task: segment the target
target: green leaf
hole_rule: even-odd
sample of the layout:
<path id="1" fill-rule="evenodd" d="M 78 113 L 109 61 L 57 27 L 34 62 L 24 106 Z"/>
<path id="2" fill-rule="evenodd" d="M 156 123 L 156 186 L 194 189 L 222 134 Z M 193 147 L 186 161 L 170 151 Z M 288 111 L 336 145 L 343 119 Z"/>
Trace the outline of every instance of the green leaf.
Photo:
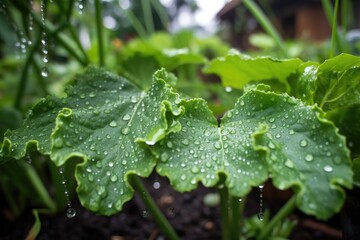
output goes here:
<path id="1" fill-rule="evenodd" d="M 94 212 L 106 215 L 114 214 L 121 210 L 123 203 L 132 198 L 133 191 L 127 180 L 128 174 L 134 174 L 145 177 L 149 175 L 156 163 L 147 147 L 142 147 L 146 144 L 153 145 L 168 133 L 179 129 L 176 119 L 182 112 L 182 108 L 176 106 L 180 101 L 179 97 L 165 81 L 170 76 L 163 70 L 158 71 L 154 76 L 154 82 L 148 92 L 143 92 L 123 78 L 111 74 L 105 71 L 89 67 L 83 75 L 78 76 L 77 81 L 67 91 L 67 97 L 61 100 L 53 98 L 44 100 L 38 104 L 32 114 L 21 129 L 9 132 L 6 139 L 8 148 L 14 149 L 10 154 L 17 158 L 24 156 L 27 145 L 35 141 L 39 150 L 44 149 L 42 153 L 49 154 L 56 165 L 62 165 L 67 161 L 75 157 L 81 157 L 84 161 L 76 166 L 76 174 L 78 195 L 82 204 Z M 32 129 L 45 129 L 42 139 L 35 133 L 30 135 L 26 133 L 26 125 L 30 125 Z M 44 125 L 39 121 L 41 115 L 48 116 Z M 52 103 L 53 108 L 49 108 L 49 103 Z M 52 102 L 59 103 L 60 107 Z"/>
<path id="2" fill-rule="evenodd" d="M 292 87 L 292 95 L 301 99 L 309 105 L 316 104 L 326 111 L 346 107 L 360 103 L 360 57 L 347 54 L 341 54 L 325 61 L 321 64 L 313 63 L 304 63 L 298 68 L 297 75 L 291 77 L 290 84 Z"/>
<path id="3" fill-rule="evenodd" d="M 207 65 L 204 70 L 205 73 L 211 73 L 219 75 L 221 77 L 223 85 L 242 89 L 247 84 L 253 81 L 263 81 L 276 80 L 283 84 L 287 87 L 288 84 L 286 80 L 291 74 L 296 72 L 297 67 L 303 62 L 299 59 L 277 59 L 269 57 L 259 57 L 253 58 L 233 51 L 225 57 L 221 57 L 214 60 Z"/>
<path id="4" fill-rule="evenodd" d="M 344 199 L 344 192 L 340 186 L 351 187 L 352 183 L 349 155 L 344 138 L 340 136 L 334 126 L 322 118 L 321 113 L 318 109 L 306 106 L 300 101 L 286 95 L 281 95 L 255 90 L 249 90 L 239 99 L 233 110 L 227 112 L 222 119 L 219 128 L 217 122 L 203 100 L 191 100 L 182 103 L 186 110 L 183 116 L 179 120 L 182 126 L 182 131 L 170 134 L 154 148 L 160 159 L 157 170 L 160 174 L 168 177 L 173 187 L 180 191 L 188 191 L 196 188 L 197 181 L 208 187 L 215 186 L 218 182 L 220 173 L 225 174 L 226 178 L 225 184 L 228 188 L 231 195 L 240 197 L 244 196 L 250 191 L 252 186 L 257 186 L 263 182 L 271 175 L 275 186 L 281 189 L 293 187 L 298 194 L 297 203 L 300 209 L 307 213 L 315 215 L 320 218 L 327 218 L 339 209 Z"/>
<path id="5" fill-rule="evenodd" d="M 49 155 L 51 150 L 51 144 L 50 135 L 55 125 L 55 119 L 58 112 L 64 105 L 63 100 L 51 96 L 45 99 L 41 99 L 28 114 L 27 118 L 20 127 L 14 130 L 6 132 L 2 148 L 2 151 L 5 156 L 10 156 L 19 159 L 25 156 L 28 148 L 32 150 L 36 148 L 39 152 L 45 155 Z"/>

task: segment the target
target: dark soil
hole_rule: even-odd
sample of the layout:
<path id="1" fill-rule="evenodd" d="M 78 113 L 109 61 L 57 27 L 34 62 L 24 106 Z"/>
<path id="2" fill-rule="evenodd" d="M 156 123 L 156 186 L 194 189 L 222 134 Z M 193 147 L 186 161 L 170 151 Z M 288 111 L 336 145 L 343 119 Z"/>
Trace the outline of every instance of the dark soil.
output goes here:
<path id="1" fill-rule="evenodd" d="M 77 212 L 76 217 L 69 219 L 62 213 L 55 215 L 40 215 L 42 226 L 37 239 L 41 240 L 72 239 L 90 239 L 132 240 L 138 239 L 161 240 L 166 239 L 144 206 L 139 196 L 135 194 L 134 198 L 123 206 L 123 211 L 111 217 L 98 216 L 85 209 L 74 199 L 72 203 Z M 217 191 L 214 189 L 208 189 L 201 186 L 196 190 L 188 193 L 179 193 L 170 188 L 167 179 L 154 175 L 144 181 L 145 185 L 182 240 L 212 240 L 221 239 L 220 214 L 220 206 L 210 207 L 203 203 L 204 196 L 208 193 Z M 299 223 L 290 239 L 297 240 L 337 240 L 341 239 L 341 225 L 338 217 L 326 222 L 321 222 L 297 212 L 290 217 L 298 219 Z M 31 211 L 25 212 L 21 218 L 10 220 L 7 208 L 2 204 L 2 212 L 0 220 L 0 239 L 25 239 L 34 221 Z M 266 185 L 264 190 L 269 189 L 271 191 L 264 191 L 264 207 L 276 211 L 283 202 L 282 197 L 283 193 L 273 192 L 271 186 Z M 247 201 L 245 212 L 245 216 L 250 216 L 259 212 L 259 191 L 253 191 Z M 156 190 L 152 184 L 159 181 L 160 187 Z"/>

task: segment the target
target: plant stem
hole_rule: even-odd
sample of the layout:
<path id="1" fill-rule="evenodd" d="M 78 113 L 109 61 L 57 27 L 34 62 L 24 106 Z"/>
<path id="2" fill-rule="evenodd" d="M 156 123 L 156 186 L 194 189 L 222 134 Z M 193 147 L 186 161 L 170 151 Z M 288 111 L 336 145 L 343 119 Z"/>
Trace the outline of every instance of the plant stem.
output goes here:
<path id="1" fill-rule="evenodd" d="M 27 83 L 28 75 L 28 71 L 31 63 L 33 59 L 33 56 L 38 48 L 38 47 L 40 43 L 40 38 L 36 40 L 36 41 L 32 46 L 27 56 L 26 57 L 25 62 L 23 68 L 21 72 L 20 81 L 17 91 L 16 98 L 15 97 L 14 107 L 19 110 L 21 110 L 21 108 L 22 98 L 23 98 Z"/>
<path id="2" fill-rule="evenodd" d="M 55 33 L 57 29 L 56 29 L 54 25 L 48 21 L 46 21 L 45 24 L 45 29 L 49 35 L 54 35 L 54 38 L 72 55 L 84 66 L 88 65 L 88 60 L 86 56 L 82 57 L 80 55 L 77 50 L 76 45 L 72 40 L 71 38 L 60 32 Z M 19 11 L 22 11 L 21 7 L 25 8 L 32 14 L 34 22 L 41 28 L 43 27 L 41 18 L 37 15 L 30 9 L 29 5 L 19 0 L 15 0 L 13 1 L 17 3 L 13 5 L 18 8 Z"/>
<path id="3" fill-rule="evenodd" d="M 41 180 L 38 176 L 36 172 L 33 168 L 33 167 L 28 164 L 27 164 L 22 161 L 20 161 L 25 173 L 30 181 L 35 190 L 41 199 L 42 201 L 51 212 L 55 212 L 56 210 L 56 206 L 54 202 L 51 198 Z"/>
<path id="4" fill-rule="evenodd" d="M 244 4 L 247 8 L 254 16 L 257 19 L 259 23 L 264 29 L 274 40 L 278 47 L 284 55 L 285 56 L 287 56 L 287 52 L 285 48 L 285 45 L 281 37 L 275 28 L 267 17 L 259 7 L 253 0 L 243 0 Z"/>
<path id="5" fill-rule="evenodd" d="M 103 33 L 102 14 L 101 0 L 95 0 L 95 4 L 96 22 L 97 33 L 98 43 L 98 48 L 99 60 L 99 64 L 100 66 L 104 66 L 104 48 Z"/>
<path id="6" fill-rule="evenodd" d="M 333 17 L 332 22 L 332 34 L 331 41 L 330 58 L 333 57 L 334 57 L 335 49 L 335 44 L 339 42 L 339 37 L 337 33 L 337 16 L 338 12 L 339 0 L 335 0 L 335 4 Z M 339 44 L 337 44 L 339 48 L 340 47 Z"/>
<path id="7" fill-rule="evenodd" d="M 131 185 L 139 194 L 147 208 L 155 220 L 166 237 L 167 239 L 172 240 L 178 240 L 179 238 L 176 233 L 175 231 L 162 213 L 141 181 L 141 180 L 138 176 L 134 175 L 130 175 L 128 179 Z"/>
<path id="8" fill-rule="evenodd" d="M 145 29 L 139 20 L 133 13 L 131 10 L 125 10 L 125 12 L 126 16 L 131 23 L 135 30 L 139 36 L 141 38 L 145 39 L 147 35 L 147 33 Z"/>
<path id="9" fill-rule="evenodd" d="M 237 197 L 230 197 L 231 211 L 231 228 L 232 226 L 231 235 L 232 239 L 237 240 L 239 239 L 242 232 L 243 222 L 243 217 L 244 219 L 243 213 L 245 204 L 245 200 Z"/>
<path id="10" fill-rule="evenodd" d="M 166 11 L 163 6 L 159 1 L 160 0 L 150 0 L 151 3 L 158 15 L 163 26 L 165 30 L 169 30 L 168 29 L 169 18 Z"/>
<path id="11" fill-rule="evenodd" d="M 228 190 L 224 185 L 219 191 L 220 195 L 221 215 L 221 226 L 222 240 L 229 240 L 230 238 L 230 220 L 229 207 L 230 209 L 229 202 L 229 197 Z"/>
<path id="12" fill-rule="evenodd" d="M 141 0 L 142 10 L 143 10 L 143 14 L 145 25 L 146 28 L 149 35 L 154 33 L 155 29 L 152 15 L 151 4 L 149 0 Z"/>
<path id="13" fill-rule="evenodd" d="M 291 214 L 296 207 L 296 195 L 293 195 L 287 202 L 277 213 L 271 220 L 262 230 L 257 238 L 257 240 L 269 239 L 268 238 L 269 236 L 274 227 L 281 221 Z"/>

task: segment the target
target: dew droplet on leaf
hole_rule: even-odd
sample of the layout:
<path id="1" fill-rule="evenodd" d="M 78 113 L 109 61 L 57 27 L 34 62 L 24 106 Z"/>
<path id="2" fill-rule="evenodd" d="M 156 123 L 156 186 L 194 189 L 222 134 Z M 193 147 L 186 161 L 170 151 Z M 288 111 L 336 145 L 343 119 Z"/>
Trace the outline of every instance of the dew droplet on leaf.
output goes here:
<path id="1" fill-rule="evenodd" d="M 332 166 L 328 165 L 325 165 L 323 169 L 324 169 L 325 172 L 332 172 L 333 170 Z"/>
<path id="2" fill-rule="evenodd" d="M 114 121 L 111 121 L 109 125 L 112 127 L 116 127 L 117 125 L 116 121 L 112 120 Z"/>
<path id="3" fill-rule="evenodd" d="M 306 147 L 308 144 L 307 140 L 304 139 L 300 141 L 300 146 L 302 147 Z"/>
<path id="4" fill-rule="evenodd" d="M 313 161 L 314 157 L 313 159 L 313 155 L 309 154 L 308 153 L 305 157 L 305 160 L 309 162 Z"/>

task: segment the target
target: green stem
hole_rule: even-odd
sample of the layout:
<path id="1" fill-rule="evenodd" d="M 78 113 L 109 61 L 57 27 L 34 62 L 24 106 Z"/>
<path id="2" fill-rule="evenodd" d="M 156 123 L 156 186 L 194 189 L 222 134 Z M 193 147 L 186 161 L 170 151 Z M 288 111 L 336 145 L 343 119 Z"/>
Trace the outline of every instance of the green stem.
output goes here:
<path id="1" fill-rule="evenodd" d="M 244 222 L 244 218 L 243 211 L 244 213 L 245 200 L 241 198 L 236 197 L 232 197 L 230 198 L 231 210 L 231 228 L 232 226 L 231 235 L 232 239 L 236 240 L 240 239 Z"/>
<path id="2" fill-rule="evenodd" d="M 144 20 L 146 29 L 147 29 L 148 34 L 153 34 L 155 30 L 153 19 L 152 15 L 151 4 L 149 0 L 141 0 L 141 2 L 143 13 Z"/>
<path id="3" fill-rule="evenodd" d="M 98 45 L 99 63 L 100 66 L 104 66 L 105 62 L 104 61 L 104 50 L 103 31 L 102 16 L 102 12 L 101 1 L 99 0 L 95 0 L 95 6 L 96 24 L 97 31 Z"/>
<path id="4" fill-rule="evenodd" d="M 243 0 L 244 5 L 246 6 L 248 10 L 252 13 L 259 23 L 264 29 L 274 40 L 278 47 L 284 55 L 285 56 L 287 56 L 287 52 L 285 48 L 285 45 L 280 35 L 267 17 L 259 7 L 253 0 Z"/>
<path id="5" fill-rule="evenodd" d="M 139 194 L 147 208 L 159 226 L 166 238 L 170 240 L 178 240 L 179 238 L 176 233 L 175 231 L 162 213 L 143 184 L 142 184 L 141 180 L 138 176 L 134 175 L 130 175 L 128 179 L 131 185 Z"/>
<path id="6" fill-rule="evenodd" d="M 31 63 L 33 59 L 33 56 L 36 52 L 40 43 L 40 38 L 35 41 L 29 51 L 28 55 L 26 57 L 25 62 L 23 68 L 21 72 L 20 81 L 17 91 L 16 98 L 15 97 L 14 107 L 19 110 L 21 109 L 22 98 L 23 98 L 27 83 L 28 75 L 28 71 Z"/>
<path id="7" fill-rule="evenodd" d="M 60 44 L 74 57 L 84 66 L 88 65 L 88 59 L 85 57 L 81 57 L 78 51 L 77 50 L 76 43 L 75 45 L 71 38 L 60 32 L 56 33 L 57 29 L 56 28 L 51 22 L 47 21 L 45 23 L 45 29 L 49 36 L 50 35 L 54 35 L 54 37 L 58 42 Z M 42 21 L 40 17 L 31 10 L 31 12 L 29 5 L 19 0 L 15 0 L 13 1 L 17 3 L 13 5 L 18 7 L 19 11 L 22 11 L 21 7 L 26 9 L 32 14 L 34 22 L 35 23 L 42 28 Z"/>
<path id="8" fill-rule="evenodd" d="M 25 171 L 24 171 L 29 180 L 42 201 L 51 212 L 55 212 L 56 210 L 56 205 L 49 195 L 47 190 L 38 176 L 36 172 L 33 168 L 33 167 L 28 164 L 21 161 L 22 167 L 23 167 Z"/>
<path id="9" fill-rule="evenodd" d="M 271 220 L 262 230 L 257 238 L 257 240 L 269 239 L 268 238 L 271 232 L 277 224 L 287 217 L 293 212 L 296 207 L 296 195 L 293 195 L 287 202 L 277 213 Z"/>
<path id="10" fill-rule="evenodd" d="M 222 240 L 229 240 L 230 238 L 231 231 L 230 226 L 230 220 L 229 207 L 230 209 L 229 202 L 229 197 L 228 190 L 224 185 L 219 191 L 220 195 L 221 215 L 221 226 Z"/>
<path id="11" fill-rule="evenodd" d="M 169 30 L 168 29 L 169 18 L 166 11 L 163 6 L 159 1 L 160 0 L 150 0 L 151 3 L 158 15 L 163 26 L 165 30 Z"/>
<path id="12" fill-rule="evenodd" d="M 337 33 L 337 16 L 339 4 L 339 0 L 335 0 L 335 5 L 333 17 L 332 22 L 332 30 L 331 45 L 330 54 L 330 58 L 334 57 L 335 52 L 336 44 L 337 43 L 339 43 L 339 37 Z M 340 47 L 339 44 L 337 44 L 338 46 L 339 47 Z"/>
<path id="13" fill-rule="evenodd" d="M 131 10 L 125 10 L 125 13 L 127 18 L 131 23 L 137 33 L 140 37 L 141 38 L 145 39 L 147 35 L 147 33 L 145 29 L 139 20 L 133 13 Z"/>

